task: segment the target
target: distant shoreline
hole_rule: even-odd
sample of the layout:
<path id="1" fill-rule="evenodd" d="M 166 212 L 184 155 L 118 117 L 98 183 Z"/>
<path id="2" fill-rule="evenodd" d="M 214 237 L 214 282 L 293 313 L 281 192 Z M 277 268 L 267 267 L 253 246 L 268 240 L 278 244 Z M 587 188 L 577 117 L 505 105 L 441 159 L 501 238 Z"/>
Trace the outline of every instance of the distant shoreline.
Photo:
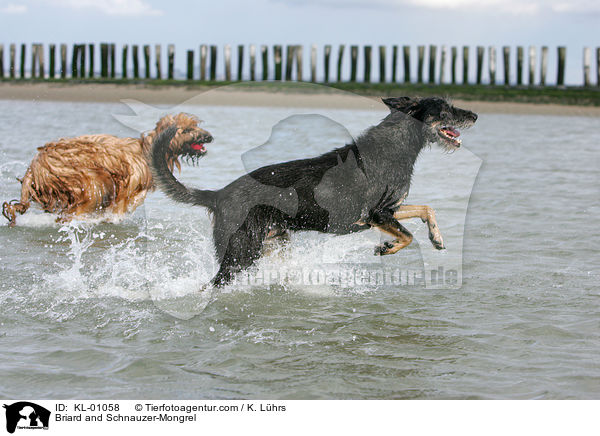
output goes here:
<path id="1" fill-rule="evenodd" d="M 216 89 L 228 85 L 224 83 L 206 85 L 192 84 L 129 83 L 67 82 L 1 81 L 0 86 L 0 100 L 66 101 L 79 102 L 110 102 L 117 103 L 124 99 L 133 99 L 149 104 L 180 104 L 205 92 L 210 91 L 203 100 L 203 104 L 260 107 L 272 106 L 279 107 L 286 107 L 368 109 L 382 109 L 376 103 L 380 96 L 393 95 L 437 95 L 450 96 L 456 104 L 482 113 L 525 114 L 583 116 L 600 116 L 600 106 L 579 104 L 565 104 L 555 102 L 535 101 L 513 101 L 508 98 L 503 101 L 497 101 L 484 96 L 478 100 L 476 92 L 466 95 L 444 92 L 444 87 L 402 86 L 380 88 L 376 86 L 366 88 L 358 85 L 355 90 L 350 84 L 336 84 L 337 88 L 316 86 L 273 83 L 245 83 L 221 89 Z M 357 100 L 352 94 L 360 94 L 374 101 L 372 105 Z M 572 96 L 578 94 L 573 90 L 566 89 L 565 93 Z M 588 95 L 600 94 L 600 91 L 588 90 Z M 526 99 L 525 93 L 521 100 Z"/>

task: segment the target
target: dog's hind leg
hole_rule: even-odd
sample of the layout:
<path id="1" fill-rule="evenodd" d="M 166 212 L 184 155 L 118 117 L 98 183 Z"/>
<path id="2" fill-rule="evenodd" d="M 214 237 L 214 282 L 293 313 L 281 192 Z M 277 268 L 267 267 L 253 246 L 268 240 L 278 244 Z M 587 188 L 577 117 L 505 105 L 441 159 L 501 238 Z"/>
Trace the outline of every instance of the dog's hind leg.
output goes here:
<path id="1" fill-rule="evenodd" d="M 259 207 L 251 209 L 243 223 L 234 233 L 229 236 L 225 235 L 220 229 L 219 221 L 215 221 L 215 228 L 213 234 L 215 244 L 219 253 L 219 247 L 226 247 L 220 263 L 220 269 L 212 280 L 213 285 L 217 287 L 227 284 L 232 280 L 235 274 L 250 267 L 261 255 L 262 249 L 270 229 L 269 216 L 269 212 Z"/>
<path id="2" fill-rule="evenodd" d="M 242 227 L 229 238 L 228 245 L 220 265 L 220 269 L 212 280 L 213 285 L 217 287 L 223 286 L 231 281 L 235 274 L 250 267 L 260 257 L 263 244 L 264 235 L 262 236 L 248 233 Z"/>
<path id="3" fill-rule="evenodd" d="M 369 224 L 395 237 L 394 241 L 387 241 L 382 244 L 375 247 L 375 255 L 386 255 L 393 254 L 412 243 L 413 237 L 411 233 L 395 219 L 391 211 L 379 211 L 371 213 Z"/>
<path id="4" fill-rule="evenodd" d="M 419 218 L 428 224 L 429 238 L 435 248 L 440 250 L 445 248 L 442 236 L 437 223 L 434 210 L 430 207 L 425 205 L 401 205 L 394 214 L 394 218 L 398 220 L 414 218 Z"/>

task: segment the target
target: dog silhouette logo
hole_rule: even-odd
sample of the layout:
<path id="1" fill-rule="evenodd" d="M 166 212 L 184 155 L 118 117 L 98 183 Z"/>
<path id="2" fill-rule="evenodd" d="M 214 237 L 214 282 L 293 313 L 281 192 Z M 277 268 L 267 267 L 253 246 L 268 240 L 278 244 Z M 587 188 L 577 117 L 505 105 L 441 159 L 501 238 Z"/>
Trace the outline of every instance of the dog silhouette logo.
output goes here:
<path id="1" fill-rule="evenodd" d="M 10 405 L 2 405 L 6 410 L 6 429 L 10 434 L 14 433 L 17 428 L 22 429 L 48 429 L 51 412 L 45 408 L 34 403 L 28 402 L 17 402 Z"/>

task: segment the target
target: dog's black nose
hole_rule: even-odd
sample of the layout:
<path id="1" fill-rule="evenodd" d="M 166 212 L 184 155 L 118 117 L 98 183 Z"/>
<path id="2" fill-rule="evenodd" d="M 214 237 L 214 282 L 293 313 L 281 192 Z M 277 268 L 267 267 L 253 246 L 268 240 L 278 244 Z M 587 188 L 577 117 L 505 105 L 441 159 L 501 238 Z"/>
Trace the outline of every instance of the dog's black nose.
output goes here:
<path id="1" fill-rule="evenodd" d="M 471 111 L 471 116 L 473 120 L 473 122 L 476 122 L 478 118 L 478 115 L 472 112 Z"/>

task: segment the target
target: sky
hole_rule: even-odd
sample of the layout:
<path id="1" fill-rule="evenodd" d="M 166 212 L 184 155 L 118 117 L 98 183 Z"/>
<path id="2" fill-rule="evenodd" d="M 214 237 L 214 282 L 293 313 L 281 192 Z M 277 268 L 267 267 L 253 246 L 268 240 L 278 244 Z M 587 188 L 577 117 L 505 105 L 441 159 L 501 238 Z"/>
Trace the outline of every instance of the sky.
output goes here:
<path id="1" fill-rule="evenodd" d="M 176 67 L 185 70 L 185 50 L 197 49 L 200 44 L 215 44 L 220 46 L 220 54 L 225 43 L 234 47 L 240 44 L 304 44 L 306 54 L 311 44 L 316 44 L 321 51 L 323 44 L 370 45 L 411 45 L 416 56 L 416 45 L 470 46 L 473 65 L 476 45 L 496 46 L 499 54 L 502 46 L 536 46 L 549 45 L 549 82 L 555 79 L 557 45 L 567 46 L 567 83 L 578 84 L 582 81 L 583 47 L 592 47 L 592 80 L 596 77 L 595 48 L 600 46 L 600 1 L 596 0 L 370 0 L 227 0 L 219 1 L 93 0 L 0 0 L 0 44 L 40 42 L 44 43 L 113 42 L 119 44 L 176 44 Z"/>

